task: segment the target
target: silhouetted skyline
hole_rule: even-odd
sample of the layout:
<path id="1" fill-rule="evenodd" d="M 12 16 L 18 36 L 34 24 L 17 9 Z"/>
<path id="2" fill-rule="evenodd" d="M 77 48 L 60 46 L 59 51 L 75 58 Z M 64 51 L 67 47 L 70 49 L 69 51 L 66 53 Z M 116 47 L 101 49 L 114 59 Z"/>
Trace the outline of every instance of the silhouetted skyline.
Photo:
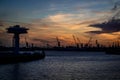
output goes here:
<path id="1" fill-rule="evenodd" d="M 31 30 L 25 35 L 20 35 L 21 39 L 20 41 L 21 45 L 24 45 L 26 41 L 37 46 L 42 45 L 50 44 L 51 45 L 57 45 L 56 37 L 58 37 L 61 43 L 61 46 L 68 45 L 74 45 L 74 40 L 72 36 L 74 35 L 76 38 L 77 40 L 79 37 L 80 42 L 85 43 L 87 43 L 92 36 L 92 41 L 91 41 L 94 45 L 96 40 L 102 44 L 106 44 L 110 43 L 114 41 L 118 41 L 119 39 L 119 30 L 115 31 L 98 34 L 88 33 L 89 32 L 100 32 L 98 31 L 104 32 L 101 30 L 105 29 L 105 31 L 110 30 L 111 27 L 107 27 L 109 28 L 101 27 L 94 27 L 89 25 L 94 24 L 105 22 L 112 17 L 114 13 L 111 9 L 115 6 L 113 5 L 120 0 L 10 0 L 12 1 L 6 0 L 1 0 L 0 3 L 0 45 L 5 45 L 7 46 L 12 45 L 12 39 L 11 35 L 7 34 L 5 30 L 5 28 L 7 28 L 10 26 L 18 25 L 29 28 Z M 114 27 L 112 27 L 112 28 L 116 28 Z"/>

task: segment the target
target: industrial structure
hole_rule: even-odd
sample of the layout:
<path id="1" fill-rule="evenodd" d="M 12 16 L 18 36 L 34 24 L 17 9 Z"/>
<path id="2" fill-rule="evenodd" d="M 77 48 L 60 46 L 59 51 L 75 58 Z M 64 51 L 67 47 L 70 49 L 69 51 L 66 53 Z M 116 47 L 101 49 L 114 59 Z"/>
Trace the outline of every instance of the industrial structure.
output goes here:
<path id="1" fill-rule="evenodd" d="M 14 34 L 13 38 L 13 42 L 14 46 L 13 44 L 14 49 L 14 53 L 18 54 L 19 52 L 19 39 L 20 41 L 19 35 L 22 34 L 26 34 L 28 29 L 29 28 L 21 27 L 18 25 L 14 25 L 16 26 L 12 26 L 8 28 L 7 29 L 7 33 L 10 33 Z"/>

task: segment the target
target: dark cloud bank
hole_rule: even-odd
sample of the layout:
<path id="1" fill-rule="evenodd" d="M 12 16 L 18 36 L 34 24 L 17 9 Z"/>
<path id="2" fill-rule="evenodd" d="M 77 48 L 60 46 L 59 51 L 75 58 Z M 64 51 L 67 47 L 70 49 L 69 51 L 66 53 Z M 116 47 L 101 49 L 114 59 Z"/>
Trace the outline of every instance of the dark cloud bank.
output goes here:
<path id="1" fill-rule="evenodd" d="M 111 20 L 107 22 L 94 24 L 91 24 L 90 27 L 100 28 L 102 30 L 100 31 L 91 31 L 86 33 L 93 33 L 97 34 L 108 33 L 119 32 L 120 30 L 120 19 L 116 19 L 118 20 Z"/>

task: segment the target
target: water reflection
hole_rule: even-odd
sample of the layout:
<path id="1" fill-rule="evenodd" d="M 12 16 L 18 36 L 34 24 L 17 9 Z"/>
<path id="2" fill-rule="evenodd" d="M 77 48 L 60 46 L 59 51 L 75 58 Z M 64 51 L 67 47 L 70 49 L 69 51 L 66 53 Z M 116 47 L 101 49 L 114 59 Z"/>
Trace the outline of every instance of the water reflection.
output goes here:
<path id="1" fill-rule="evenodd" d="M 47 52 L 47 57 L 46 56 L 45 60 L 41 60 L 24 63 L 15 64 L 1 65 L 0 66 L 0 80 L 115 80 L 113 79 L 118 80 L 120 79 L 120 56 L 107 55 L 99 53 L 97 54 L 90 53 L 92 54 L 87 55 L 80 53 L 82 55 L 72 56 L 72 54 L 67 55 L 67 53 L 66 51 L 64 56 L 64 53 L 62 56 L 58 51 L 59 56 L 55 54 L 58 52 L 53 52 L 51 53 Z"/>
<path id="2" fill-rule="evenodd" d="M 19 78 L 20 73 L 19 72 L 19 64 L 14 64 L 13 69 L 13 80 L 18 80 Z"/>

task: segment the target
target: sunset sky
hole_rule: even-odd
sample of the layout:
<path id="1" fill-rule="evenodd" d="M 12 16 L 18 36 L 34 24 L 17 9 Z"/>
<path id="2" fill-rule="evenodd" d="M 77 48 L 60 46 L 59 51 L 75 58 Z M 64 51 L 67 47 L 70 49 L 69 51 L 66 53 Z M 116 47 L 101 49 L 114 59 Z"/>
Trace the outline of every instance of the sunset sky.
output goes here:
<path id="1" fill-rule="evenodd" d="M 21 42 L 22 46 L 25 42 L 25 36 L 29 43 L 33 43 L 37 46 L 42 46 L 48 43 L 51 45 L 56 45 L 56 38 L 57 36 L 60 40 L 63 46 L 68 45 L 72 45 L 74 42 L 73 35 L 77 38 L 79 38 L 81 43 L 85 43 L 88 42 L 89 38 L 92 37 L 92 43 L 94 43 L 96 39 L 101 43 L 103 44 L 107 44 L 111 42 L 112 41 L 119 40 L 119 31 L 117 32 L 112 31 L 108 33 L 107 34 L 107 30 L 100 34 L 90 33 L 92 31 L 102 31 L 102 29 L 97 27 L 98 28 L 90 26 L 91 24 L 100 23 L 106 21 L 112 17 L 114 13 L 112 10 L 113 7 L 116 2 L 120 1 L 120 0 L 0 0 L 0 44 L 3 45 L 8 46 L 6 45 L 11 45 L 12 36 L 10 34 L 6 33 L 6 30 L 4 30 L 10 26 L 18 25 L 29 28 L 28 34 L 22 35 L 20 36 L 21 38 L 20 44 Z"/>

